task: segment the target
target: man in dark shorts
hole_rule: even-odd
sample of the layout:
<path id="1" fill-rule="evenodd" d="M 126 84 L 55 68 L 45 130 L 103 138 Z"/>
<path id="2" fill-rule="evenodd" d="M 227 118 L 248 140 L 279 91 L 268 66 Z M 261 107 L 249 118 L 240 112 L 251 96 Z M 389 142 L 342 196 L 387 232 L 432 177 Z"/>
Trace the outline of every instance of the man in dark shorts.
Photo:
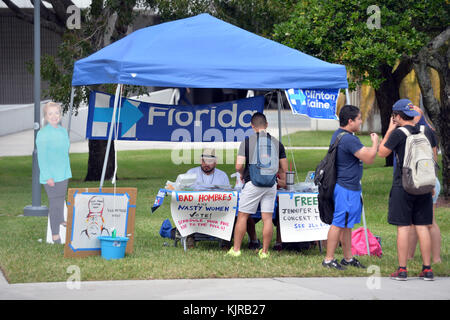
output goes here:
<path id="1" fill-rule="evenodd" d="M 433 215 L 433 205 L 431 192 L 423 195 L 415 195 L 407 193 L 402 186 L 402 172 L 401 168 L 404 160 L 406 140 L 408 136 L 398 127 L 404 127 L 412 134 L 418 133 L 420 129 L 414 122 L 414 117 L 419 115 L 410 100 L 406 99 L 401 99 L 393 105 L 393 112 L 389 127 L 380 145 L 378 155 L 381 157 L 387 157 L 394 151 L 394 157 L 398 157 L 394 169 L 394 173 L 392 186 L 389 198 L 388 223 L 397 226 L 397 248 L 399 268 L 391 274 L 391 278 L 397 280 L 407 280 L 408 237 L 409 239 L 410 229 L 414 224 L 420 243 L 420 247 L 423 263 L 422 271 L 419 276 L 425 280 L 433 280 L 434 278 L 431 266 L 431 239 L 429 227 L 432 223 Z M 425 128 L 425 134 L 430 142 L 432 148 L 436 148 L 436 142 L 429 128 Z"/>

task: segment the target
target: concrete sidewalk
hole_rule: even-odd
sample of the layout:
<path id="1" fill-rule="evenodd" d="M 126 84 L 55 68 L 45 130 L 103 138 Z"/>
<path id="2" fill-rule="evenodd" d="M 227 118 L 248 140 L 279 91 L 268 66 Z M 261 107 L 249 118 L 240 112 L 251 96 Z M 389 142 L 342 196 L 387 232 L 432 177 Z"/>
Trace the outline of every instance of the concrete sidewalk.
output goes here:
<path id="1" fill-rule="evenodd" d="M 73 282 L 39 283 L 8 284 L 2 275 L 0 275 L 0 300 L 79 300 L 191 300 L 446 300 L 450 299 L 450 278 L 438 278 L 434 281 L 426 281 L 416 278 L 411 278 L 406 281 L 397 281 L 368 274 L 368 277 L 334 278 L 276 278 L 202 279 L 152 280 L 102 281 Z"/>

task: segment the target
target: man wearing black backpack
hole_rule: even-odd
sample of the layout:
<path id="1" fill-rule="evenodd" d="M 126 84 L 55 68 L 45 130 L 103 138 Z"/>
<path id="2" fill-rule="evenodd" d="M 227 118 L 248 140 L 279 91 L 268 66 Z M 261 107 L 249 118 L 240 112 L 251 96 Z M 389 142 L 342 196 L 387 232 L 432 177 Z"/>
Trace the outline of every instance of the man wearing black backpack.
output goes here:
<path id="1" fill-rule="evenodd" d="M 365 147 L 354 133 L 359 131 L 362 123 L 361 112 L 356 106 L 348 105 L 344 105 L 340 111 L 339 116 L 340 127 L 336 130 L 331 139 L 330 146 L 333 145 L 338 136 L 343 133 L 337 146 L 336 163 L 336 184 L 334 190 L 334 207 L 333 219 L 327 237 L 327 249 L 326 256 L 322 263 L 324 267 L 332 268 L 342 270 L 349 266 L 360 268 L 365 268 L 357 259 L 352 256 L 351 249 L 351 236 L 353 225 L 361 222 L 362 204 L 361 195 L 362 191 L 360 182 L 362 178 L 363 170 L 363 163 L 372 164 L 376 156 L 378 145 L 378 136 L 375 132 L 370 135 L 372 143 L 372 147 Z M 340 241 L 342 246 L 344 257 L 340 263 L 334 258 L 335 251 Z"/>
<path id="2" fill-rule="evenodd" d="M 393 112 L 389 127 L 380 145 L 378 156 L 387 158 L 393 151 L 396 158 L 393 181 L 389 199 L 388 222 L 397 226 L 397 248 L 399 268 L 390 277 L 396 280 L 407 280 L 408 240 L 411 226 L 415 227 L 419 240 L 423 264 L 422 271 L 419 276 L 425 280 L 433 280 L 434 276 L 431 267 L 431 239 L 429 227 L 432 223 L 433 213 L 432 190 L 436 179 L 435 175 L 432 149 L 436 148 L 436 141 L 430 129 L 425 127 L 422 129 L 414 123 L 414 116 L 420 116 L 409 99 L 401 99 L 393 105 Z M 422 185 L 420 180 L 416 190 L 410 188 L 409 182 L 404 179 L 410 174 L 405 164 L 415 156 L 410 151 L 413 145 L 425 147 L 423 154 L 428 154 L 425 167 L 433 169 L 431 173 L 422 174 L 422 178 L 433 181 L 432 186 L 427 186 L 427 182 Z M 422 142 L 417 141 L 413 144 L 408 143 L 408 139 L 422 137 Z M 423 164 L 416 164 L 414 168 L 421 168 Z M 408 152 L 409 156 L 404 156 Z"/>
<path id="3" fill-rule="evenodd" d="M 241 255 L 240 247 L 247 228 L 247 221 L 250 215 L 256 213 L 259 204 L 263 223 L 263 246 L 258 254 L 261 259 L 269 257 L 268 249 L 272 239 L 273 231 L 272 219 L 277 191 L 277 183 L 284 183 L 288 165 L 284 147 L 279 141 L 266 132 L 268 124 L 265 115 L 257 111 L 251 118 L 251 124 L 255 134 L 247 138 L 241 143 L 236 161 L 236 169 L 240 174 L 241 178 L 245 184 L 240 194 L 239 201 L 238 217 L 236 223 L 234 233 L 234 246 L 229 250 L 227 254 L 236 258 Z M 277 180 L 277 174 L 281 177 Z"/>

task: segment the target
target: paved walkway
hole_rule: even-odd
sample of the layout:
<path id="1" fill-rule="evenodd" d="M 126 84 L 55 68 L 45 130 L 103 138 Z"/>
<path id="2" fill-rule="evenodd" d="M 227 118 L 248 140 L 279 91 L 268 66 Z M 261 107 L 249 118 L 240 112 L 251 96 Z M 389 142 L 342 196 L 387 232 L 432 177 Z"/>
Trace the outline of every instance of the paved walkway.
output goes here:
<path id="1" fill-rule="evenodd" d="M 263 300 L 402 300 L 450 300 L 450 277 L 438 278 L 434 281 L 426 281 L 416 278 L 411 278 L 406 281 L 396 281 L 386 278 L 376 277 L 371 273 L 366 277 L 336 278 L 275 278 L 209 279 L 146 280 L 72 282 L 9 284 L 0 274 L 0 300 L 11 299 L 15 300 L 30 299 L 46 300 L 50 299 L 117 300 L 154 300 L 252 300 L 261 302 Z"/>

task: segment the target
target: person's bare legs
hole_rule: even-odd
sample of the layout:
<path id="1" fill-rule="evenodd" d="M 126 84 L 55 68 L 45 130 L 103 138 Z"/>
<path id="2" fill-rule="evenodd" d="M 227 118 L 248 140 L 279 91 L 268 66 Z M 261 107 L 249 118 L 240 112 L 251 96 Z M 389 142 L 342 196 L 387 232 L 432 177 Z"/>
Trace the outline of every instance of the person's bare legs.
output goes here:
<path id="1" fill-rule="evenodd" d="M 240 251 L 240 249 L 242 242 L 244 236 L 247 230 L 247 222 L 249 215 L 249 214 L 241 212 L 238 212 L 238 216 L 235 227 L 234 232 L 234 239 L 233 250 L 236 252 Z"/>
<path id="2" fill-rule="evenodd" d="M 263 246 L 262 251 L 263 253 L 267 253 L 271 242 L 272 240 L 273 232 L 272 213 L 262 212 L 261 215 L 263 222 Z"/>
<path id="3" fill-rule="evenodd" d="M 422 255 L 423 265 L 430 266 L 431 264 L 431 237 L 430 232 L 429 225 L 416 225 L 415 227 L 416 229 L 419 241 L 421 254 Z"/>
<path id="4" fill-rule="evenodd" d="M 431 252 L 433 263 L 440 263 L 441 261 L 440 253 L 441 245 L 441 236 L 440 229 L 436 222 L 433 208 L 433 220 L 432 225 L 428 226 L 430 231 L 431 241 Z M 411 228 L 410 233 L 409 242 L 408 259 L 413 259 L 416 251 L 418 237 L 417 235 L 416 228 Z"/>
<path id="5" fill-rule="evenodd" d="M 397 226 L 397 248 L 398 260 L 399 266 L 404 267 L 408 266 L 407 265 L 408 255 L 409 241 L 410 231 L 411 226 L 409 225 L 407 226 Z"/>
<path id="6" fill-rule="evenodd" d="M 341 234 L 342 228 L 332 225 L 331 225 L 329 230 L 328 233 L 326 246 L 327 250 L 325 258 L 326 261 L 329 261 L 334 260 L 334 254 L 340 240 L 340 236 Z"/>
<path id="7" fill-rule="evenodd" d="M 430 229 L 431 243 L 431 251 L 432 255 L 433 263 L 440 263 L 441 261 L 440 253 L 441 249 L 441 234 L 439 226 L 438 226 L 435 218 L 434 209 L 433 210 L 433 220 L 432 224 L 429 229 Z"/>
<path id="8" fill-rule="evenodd" d="M 410 229 L 409 239 L 408 260 L 410 260 L 414 259 L 416 249 L 417 245 L 417 241 L 418 239 L 416 230 L 414 227 Z"/>
<path id="9" fill-rule="evenodd" d="M 341 234 L 341 241 L 344 258 L 348 261 L 351 259 L 352 259 L 351 244 L 351 239 L 352 229 L 350 228 L 343 228 Z"/>

